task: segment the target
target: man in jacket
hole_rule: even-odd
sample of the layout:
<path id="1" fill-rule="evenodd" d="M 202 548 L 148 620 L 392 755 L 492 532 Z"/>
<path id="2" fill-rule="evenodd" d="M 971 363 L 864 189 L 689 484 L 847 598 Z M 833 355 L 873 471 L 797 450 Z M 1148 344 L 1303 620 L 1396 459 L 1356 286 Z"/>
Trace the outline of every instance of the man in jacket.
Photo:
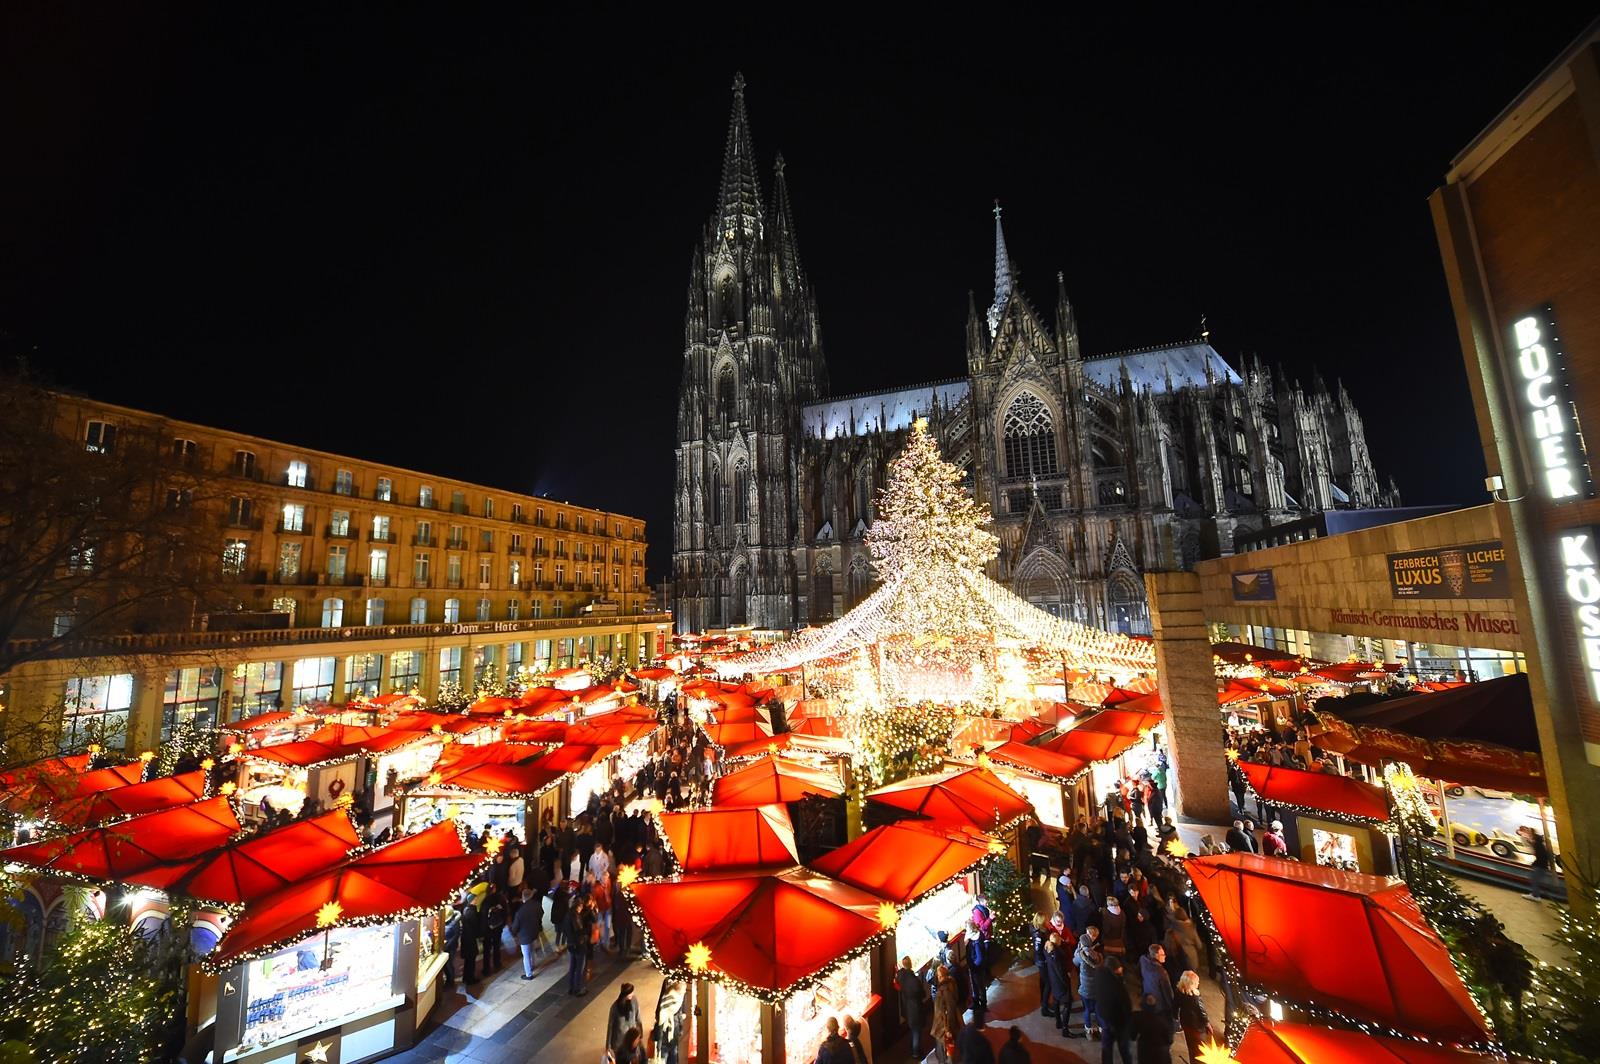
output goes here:
<path id="1" fill-rule="evenodd" d="M 531 890 L 523 889 L 521 903 L 514 911 L 508 928 L 521 953 L 524 971 L 521 979 L 530 981 L 533 977 L 533 957 L 535 949 L 542 936 L 542 899 Z"/>
<path id="2" fill-rule="evenodd" d="M 1122 1064 L 1133 1064 L 1132 1053 L 1133 1015 L 1132 1003 L 1124 978 L 1124 966 L 1120 957 L 1108 955 L 1096 976 L 1094 992 L 1101 1029 L 1101 1064 L 1113 1064 L 1113 1047 L 1119 1048 Z"/>
<path id="3" fill-rule="evenodd" d="M 1083 1019 L 1085 1038 L 1098 1040 L 1100 1033 L 1100 1021 L 1094 996 L 1097 976 L 1103 960 L 1099 939 L 1099 927 L 1090 925 L 1079 940 L 1073 957 L 1078 969 L 1078 993 L 1083 1002 L 1084 1012 Z"/>
<path id="4" fill-rule="evenodd" d="M 970 1010 L 963 1015 L 964 1022 L 957 1040 L 957 1058 L 961 1064 L 996 1064 L 993 1050 L 984 1034 L 984 1028 L 976 1013 Z"/>
<path id="5" fill-rule="evenodd" d="M 816 1064 L 854 1064 L 854 1054 L 849 1044 L 839 1033 L 839 1020 L 831 1015 L 826 1022 L 827 1034 L 815 1059 Z"/>
<path id="6" fill-rule="evenodd" d="M 911 957 L 904 956 L 896 973 L 894 980 L 903 1019 L 909 1029 L 912 1060 L 919 1062 L 925 1058 L 926 1050 L 923 1029 L 927 1016 L 927 1007 L 930 1001 L 930 995 L 925 983 L 913 969 Z"/>
<path id="7" fill-rule="evenodd" d="M 679 1064 L 680 1058 L 679 1051 L 685 1029 L 686 1009 L 686 984 L 679 980 L 664 980 L 656 1009 L 654 1029 L 651 1034 L 654 1054 L 659 1057 L 667 1064 Z"/>
<path id="8" fill-rule="evenodd" d="M 461 909 L 460 936 L 460 949 L 463 965 L 462 981 L 464 985 L 478 982 L 477 967 L 479 948 L 482 939 L 484 923 L 475 898 L 468 892 L 463 894 Z"/>
<path id="9" fill-rule="evenodd" d="M 1172 983 L 1165 967 L 1166 954 L 1162 945 L 1158 943 L 1150 946 L 1140 960 L 1141 989 L 1146 1000 L 1154 999 L 1157 1008 L 1171 1018 L 1175 1009 Z"/>
<path id="10" fill-rule="evenodd" d="M 1225 842 L 1230 852 L 1237 853 L 1255 853 L 1255 845 L 1253 837 L 1245 832 L 1243 820 L 1235 820 L 1227 832 L 1225 838 Z"/>

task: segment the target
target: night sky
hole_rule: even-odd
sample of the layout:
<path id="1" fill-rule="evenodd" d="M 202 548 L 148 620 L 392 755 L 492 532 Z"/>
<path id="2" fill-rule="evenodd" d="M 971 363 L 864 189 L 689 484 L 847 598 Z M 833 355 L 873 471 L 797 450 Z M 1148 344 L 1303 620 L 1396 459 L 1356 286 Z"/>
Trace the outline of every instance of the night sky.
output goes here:
<path id="1" fill-rule="evenodd" d="M 623 8 L 501 19 L 391 16 L 382 5 L 296 16 L 280 5 L 104 5 L 97 14 L 6 4 L 0 28 L 0 334 L 55 383 L 107 400 L 259 435 L 645 516 L 650 523 L 652 579 L 664 573 L 670 550 L 672 448 L 690 253 L 715 202 L 734 71 L 744 71 L 754 138 L 769 183 L 773 153 L 785 154 L 803 260 L 817 293 L 836 393 L 962 374 L 966 290 L 986 305 L 992 285 L 992 200 L 1003 201 L 1010 250 L 1035 306 L 1053 307 L 1055 271 L 1064 272 L 1088 353 L 1187 339 L 1207 315 L 1213 344 L 1232 362 L 1253 351 L 1299 378 L 1342 376 L 1366 418 L 1374 461 L 1411 503 L 1482 502 L 1482 462 L 1426 200 L 1456 153 L 1586 25 L 1594 9 L 1510 4 L 1295 23 L 1267 6 L 1233 16 L 1029 17 L 1006 5 L 876 24 L 823 8 L 776 7 L 768 24 L 683 7 L 648 25 Z"/>

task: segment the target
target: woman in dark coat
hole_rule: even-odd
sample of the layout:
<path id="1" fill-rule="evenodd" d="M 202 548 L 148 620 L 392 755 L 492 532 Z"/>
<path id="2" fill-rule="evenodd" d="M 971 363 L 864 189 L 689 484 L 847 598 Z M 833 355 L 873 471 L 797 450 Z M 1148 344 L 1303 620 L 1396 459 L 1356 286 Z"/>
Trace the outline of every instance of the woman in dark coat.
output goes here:
<path id="1" fill-rule="evenodd" d="M 1057 1030 L 1070 1037 L 1072 991 L 1070 978 L 1067 970 L 1065 949 L 1057 936 L 1051 934 L 1045 945 L 1045 965 L 1048 977 Z"/>

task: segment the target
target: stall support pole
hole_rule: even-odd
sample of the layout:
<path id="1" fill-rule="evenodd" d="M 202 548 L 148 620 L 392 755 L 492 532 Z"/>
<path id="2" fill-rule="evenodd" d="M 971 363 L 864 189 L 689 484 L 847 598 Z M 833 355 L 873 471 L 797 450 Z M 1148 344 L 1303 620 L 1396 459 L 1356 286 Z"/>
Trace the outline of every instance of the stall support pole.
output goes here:
<path id="1" fill-rule="evenodd" d="M 1445 787 L 1445 781 L 1441 779 L 1434 781 L 1438 788 L 1440 799 L 1440 813 L 1443 824 L 1444 841 L 1447 857 L 1453 863 L 1456 859 L 1456 850 L 1448 807 L 1448 798 Z"/>
<path id="2" fill-rule="evenodd" d="M 694 1020 L 695 1025 L 696 1047 L 695 1060 L 701 1064 L 707 1064 L 710 1059 L 711 1037 L 711 983 L 709 979 L 702 978 L 695 981 Z"/>
<path id="3" fill-rule="evenodd" d="M 784 1064 L 786 1057 L 784 1041 L 784 1017 L 779 1007 L 764 1001 L 761 1006 L 760 1029 L 763 1061 L 767 1064 Z"/>

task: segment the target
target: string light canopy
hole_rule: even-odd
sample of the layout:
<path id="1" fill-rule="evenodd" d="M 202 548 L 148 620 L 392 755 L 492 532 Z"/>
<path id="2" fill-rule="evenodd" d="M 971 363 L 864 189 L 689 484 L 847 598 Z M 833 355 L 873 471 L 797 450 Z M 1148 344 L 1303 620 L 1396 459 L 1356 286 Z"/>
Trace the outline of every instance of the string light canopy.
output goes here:
<path id="1" fill-rule="evenodd" d="M 842 618 L 766 648 L 715 662 L 717 670 L 725 676 L 770 674 L 896 641 L 909 641 L 913 660 L 920 653 L 925 667 L 941 656 L 959 665 L 964 651 L 975 645 L 1037 648 L 1081 669 L 1124 679 L 1155 670 L 1153 645 L 1055 618 L 997 584 L 983 571 L 997 554 L 998 540 L 988 529 L 989 515 L 962 487 L 962 471 L 943 459 L 925 421 L 916 422 L 904 450 L 891 462 L 886 487 L 879 494 L 877 519 L 866 535 L 882 585 Z"/>

